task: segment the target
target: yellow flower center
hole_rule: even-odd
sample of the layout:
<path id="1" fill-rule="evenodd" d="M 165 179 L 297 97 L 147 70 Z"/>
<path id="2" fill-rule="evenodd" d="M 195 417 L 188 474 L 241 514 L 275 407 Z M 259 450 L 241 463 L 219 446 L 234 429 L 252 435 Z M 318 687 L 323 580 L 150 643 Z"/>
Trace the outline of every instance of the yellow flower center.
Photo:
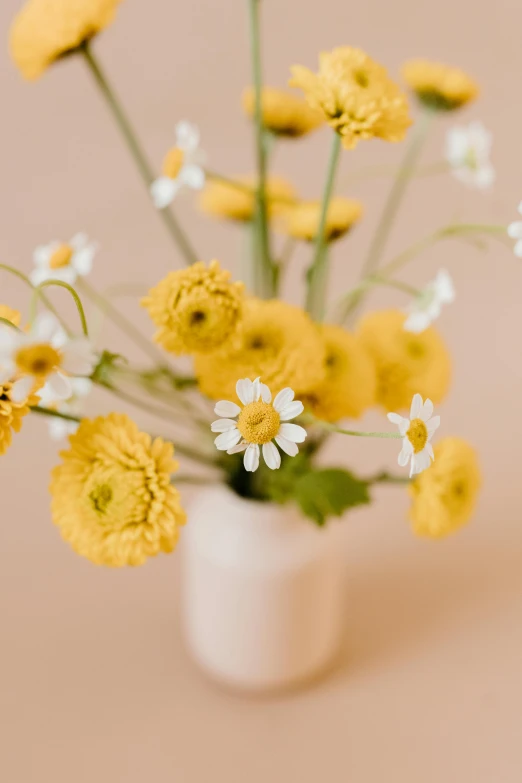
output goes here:
<path id="1" fill-rule="evenodd" d="M 175 147 L 170 149 L 164 159 L 163 166 L 163 175 L 171 179 L 176 179 L 184 163 L 184 153 L 180 148 Z"/>
<path id="2" fill-rule="evenodd" d="M 50 269 L 59 269 L 68 266 L 70 263 L 74 252 L 72 247 L 66 244 L 61 244 L 52 255 L 49 262 Z"/>
<path id="3" fill-rule="evenodd" d="M 21 374 L 27 374 L 36 376 L 45 377 L 51 373 L 61 362 L 61 355 L 57 350 L 47 343 L 36 344 L 21 348 L 16 354 L 15 361 L 18 369 Z"/>
<path id="4" fill-rule="evenodd" d="M 113 497 L 112 488 L 107 484 L 102 484 L 95 487 L 89 494 L 90 499 L 94 510 L 100 514 L 105 514 L 106 511 Z"/>
<path id="5" fill-rule="evenodd" d="M 409 428 L 406 434 L 406 436 L 413 446 L 415 454 L 421 452 L 425 446 L 428 440 L 428 431 L 425 422 L 421 419 L 417 418 L 412 420 Z"/>
<path id="6" fill-rule="evenodd" d="M 271 404 L 261 401 L 246 404 L 241 412 L 238 419 L 238 428 L 245 441 L 250 443 L 263 444 L 267 443 L 271 440 L 278 434 L 280 426 L 280 417 Z"/>

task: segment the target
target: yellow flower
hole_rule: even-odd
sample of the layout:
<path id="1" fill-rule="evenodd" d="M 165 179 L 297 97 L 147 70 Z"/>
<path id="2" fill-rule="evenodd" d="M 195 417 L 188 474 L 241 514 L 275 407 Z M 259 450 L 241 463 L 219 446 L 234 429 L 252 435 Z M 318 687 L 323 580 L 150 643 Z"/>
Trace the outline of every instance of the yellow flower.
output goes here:
<path id="1" fill-rule="evenodd" d="M 374 360 L 377 374 L 376 401 L 387 411 L 393 411 L 409 408 L 414 394 L 419 393 L 422 397 L 429 398 L 436 404 L 440 403 L 447 393 L 451 378 L 451 360 L 446 346 L 439 334 L 432 326 L 419 334 L 404 331 L 404 323 L 407 316 L 399 311 L 390 310 L 370 313 L 361 320 L 358 329 L 358 333 L 364 345 Z"/>
<path id="2" fill-rule="evenodd" d="M 413 530 L 419 535 L 434 538 L 440 538 L 456 530 L 466 523 L 472 515 L 475 507 L 477 495 L 482 482 L 477 456 L 470 444 L 463 440 L 455 437 L 447 437 L 439 442 L 434 448 L 435 460 L 429 469 L 420 474 L 411 484 L 409 490 L 413 499 L 410 514 Z"/>
<path id="3" fill-rule="evenodd" d="M 12 400 L 11 395 L 12 383 L 6 382 L 0 385 L 0 455 L 4 454 L 12 443 L 12 431 L 17 432 L 21 431 L 23 417 L 29 413 L 31 405 L 36 405 L 38 402 L 38 397 L 33 395 L 19 402 Z"/>
<path id="4" fill-rule="evenodd" d="M 450 110 L 456 109 L 472 101 L 477 97 L 479 90 L 477 83 L 462 70 L 439 63 L 420 59 L 407 61 L 402 68 L 402 73 L 406 82 L 415 93 L 420 101 L 431 109 Z"/>
<path id="5" fill-rule="evenodd" d="M 6 305 L 0 305 L 0 317 L 8 321 L 19 328 L 21 321 L 21 313 L 18 311 L 13 309 Z"/>
<path id="6" fill-rule="evenodd" d="M 290 84 L 303 90 L 310 106 L 322 112 L 326 120 L 341 136 L 345 147 L 350 149 L 355 147 L 358 141 L 376 137 L 391 142 L 402 141 L 411 122 L 406 97 L 399 88 L 389 77 L 386 70 L 361 50 L 351 47 L 342 47 L 320 54 L 318 74 L 302 66 L 293 66 Z"/>
<path id="7" fill-rule="evenodd" d="M 72 52 L 110 24 L 114 20 L 116 8 L 121 0 L 28 0 L 14 20 L 10 32 L 10 52 L 13 60 L 25 78 L 31 80 L 38 78 L 54 61 Z"/>
<path id="8" fill-rule="evenodd" d="M 247 378 L 254 380 L 259 377 L 268 385 L 275 394 L 288 386 L 295 390 L 298 395 L 317 386 L 324 376 L 324 347 L 316 326 L 303 310 L 279 300 L 261 300 L 253 298 L 245 302 L 241 343 L 237 349 L 225 355 L 221 354 L 197 355 L 195 362 L 195 369 L 201 391 L 212 399 L 229 399 L 234 397 L 237 378 Z"/>
<path id="9" fill-rule="evenodd" d="M 61 452 L 62 463 L 53 469 L 51 485 L 53 522 L 60 528 L 62 536 L 77 553 L 97 564 L 111 566 L 138 565 L 161 552 L 171 552 L 177 544 L 180 528 L 186 520 L 177 489 L 170 484 L 170 476 L 179 467 L 173 457 L 173 446 L 157 437 L 153 442 L 149 435 L 139 431 L 137 427 L 125 414 L 111 414 L 91 420 L 83 419 L 76 434 L 69 437 L 70 449 Z"/>
<path id="10" fill-rule="evenodd" d="M 158 328 L 153 339 L 169 352 L 177 354 L 206 353 L 220 348 L 237 336 L 242 316 L 243 298 L 243 284 L 239 282 L 230 283 L 230 272 L 221 269 L 218 261 L 214 260 L 207 267 L 202 261 L 181 270 L 170 272 L 141 302 Z"/>
<path id="11" fill-rule="evenodd" d="M 276 135 L 288 137 L 300 137 L 312 131 L 324 123 L 323 115 L 309 106 L 305 100 L 286 91 L 267 86 L 262 89 L 262 115 L 264 127 Z M 254 118 L 255 113 L 255 93 L 253 88 L 249 87 L 244 92 L 242 98 L 243 108 L 248 117 Z"/>
<path id="12" fill-rule="evenodd" d="M 358 338 L 340 327 L 332 325 L 322 325 L 320 329 L 325 346 L 325 377 L 316 387 L 301 397 L 304 404 L 317 417 L 327 421 L 334 422 L 346 417 L 359 418 L 365 410 L 375 403 L 376 381 L 375 367 L 372 360 Z"/>
<path id="13" fill-rule="evenodd" d="M 304 201 L 295 204 L 282 212 L 282 224 L 284 232 L 293 238 L 312 242 L 316 239 L 319 228 L 321 214 L 322 202 L 318 201 Z M 325 234 L 326 241 L 330 242 L 345 235 L 362 216 L 362 205 L 358 201 L 339 196 L 331 198 L 326 217 Z"/>
<path id="14" fill-rule="evenodd" d="M 247 222 L 252 220 L 255 212 L 255 185 L 251 178 L 241 178 L 236 185 L 222 180 L 209 180 L 201 194 L 199 204 L 202 211 L 214 217 L 223 218 L 234 221 Z M 267 202 L 269 217 L 279 213 L 295 200 L 295 191 L 292 185 L 286 180 L 280 177 L 270 176 L 267 181 Z"/>

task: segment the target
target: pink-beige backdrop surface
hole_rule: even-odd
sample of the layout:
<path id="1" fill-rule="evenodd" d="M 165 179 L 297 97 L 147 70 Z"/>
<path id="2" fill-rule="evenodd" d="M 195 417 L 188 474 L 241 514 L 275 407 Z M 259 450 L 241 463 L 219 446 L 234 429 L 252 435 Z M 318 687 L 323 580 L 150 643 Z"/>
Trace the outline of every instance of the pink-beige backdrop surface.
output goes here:
<path id="1" fill-rule="evenodd" d="M 415 539 L 407 528 L 405 493 L 392 488 L 376 492 L 377 504 L 344 520 L 348 574 L 345 652 L 335 672 L 306 691 L 257 701 L 220 691 L 200 676 L 183 649 L 179 623 L 179 556 L 159 557 L 138 570 L 104 571 L 77 557 L 60 539 L 50 520 L 47 485 L 58 447 L 48 440 L 46 422 L 31 418 L 0 465 L 0 779 L 6 783 L 167 783 L 298 781 L 436 783 L 519 783 L 521 774 L 520 717 L 522 702 L 522 537 L 520 468 L 522 371 L 520 353 L 522 271 L 512 252 L 498 245 L 483 253 L 461 244 L 447 243 L 429 251 L 411 270 L 411 281 L 421 284 L 443 265 L 453 273 L 459 297 L 439 322 L 454 354 L 454 389 L 442 408 L 442 433 L 456 433 L 476 443 L 486 480 L 475 520 L 457 535 L 438 543 Z M 153 283 L 179 261 L 84 66 L 76 59 L 56 66 L 34 85 L 23 82 L 7 57 L 7 30 L 20 1 L 4 0 L 0 7 L 0 191 L 1 207 L 0 260 L 29 271 L 35 245 L 84 230 L 101 243 L 94 278 L 100 289 L 118 282 Z M 315 64 L 318 51 L 342 44 L 360 45 L 396 73 L 404 58 L 422 55 L 460 65 L 476 76 L 484 93 L 475 106 L 441 122 L 425 150 L 424 163 L 439 160 L 448 124 L 481 118 L 494 134 L 495 189 L 485 195 L 471 192 L 449 177 L 422 179 L 410 191 L 388 249 L 388 255 L 452 219 L 511 222 L 522 194 L 520 81 L 522 6 L 513 0 L 479 3 L 468 0 L 367 0 L 363 3 L 264 0 L 263 21 L 266 81 L 284 86 L 291 63 Z M 157 167 L 172 141 L 175 123 L 183 117 L 198 123 L 212 169 L 234 174 L 252 170 L 251 130 L 240 111 L 239 94 L 249 81 L 246 0 L 177 2 L 126 0 L 114 25 L 94 44 Z M 350 172 L 367 165 L 395 163 L 402 150 L 374 141 L 344 155 L 338 190 L 365 201 L 366 219 L 349 240 L 337 246 L 332 291 L 354 282 L 388 184 L 386 179 L 350 183 Z M 239 230 L 203 219 L 189 197 L 175 204 L 203 259 L 217 257 L 239 275 L 244 238 Z M 274 170 L 293 179 L 305 197 L 319 196 L 328 150 L 328 132 L 279 148 Z M 395 463 L 396 443 L 339 441 L 332 446 L 330 458 L 342 456 L 365 470 Z M 0 300 L 27 306 L 26 292 L 3 275 L 0 284 Z M 291 299 L 299 298 L 303 252 L 287 290 Z M 152 328 L 132 300 L 121 305 L 151 335 Z M 110 347 L 130 347 L 113 328 L 105 329 Z M 404 304 L 399 294 L 374 297 L 373 304 Z M 95 407 L 108 411 L 114 403 L 99 393 Z"/>

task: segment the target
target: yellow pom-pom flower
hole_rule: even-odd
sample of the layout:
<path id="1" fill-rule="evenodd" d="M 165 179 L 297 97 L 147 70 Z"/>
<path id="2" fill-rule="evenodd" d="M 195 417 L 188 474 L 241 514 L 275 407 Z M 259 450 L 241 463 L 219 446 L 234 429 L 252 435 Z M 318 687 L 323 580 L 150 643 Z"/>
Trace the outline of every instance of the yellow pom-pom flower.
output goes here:
<path id="1" fill-rule="evenodd" d="M 376 375 L 374 363 L 358 338 L 341 327 L 333 325 L 321 325 L 320 331 L 325 347 L 324 365 L 325 369 L 325 377 L 314 389 L 302 396 L 303 403 L 316 417 L 331 422 L 336 422 L 343 418 L 358 418 L 371 406 L 375 403 Z"/>
<path id="2" fill-rule="evenodd" d="M 208 180 L 200 197 L 199 204 L 201 210 L 210 216 L 237 222 L 248 222 L 253 219 L 256 207 L 255 187 L 252 178 L 241 178 L 235 183 L 222 180 Z M 269 176 L 266 185 L 267 209 L 269 217 L 278 214 L 295 201 L 295 191 L 291 183 L 281 177 Z"/>
<path id="3" fill-rule="evenodd" d="M 12 443 L 12 432 L 20 432 L 22 425 L 22 419 L 30 412 L 30 406 L 38 404 L 38 397 L 34 395 L 20 401 L 13 400 L 11 395 L 12 383 L 8 382 L 0 383 L 0 455 L 4 454 Z"/>
<path id="4" fill-rule="evenodd" d="M 481 483 L 481 475 L 476 453 L 469 443 L 456 437 L 447 437 L 439 442 L 434 448 L 435 460 L 429 469 L 420 474 L 411 484 L 409 489 L 412 499 L 410 518 L 414 532 L 421 536 L 440 538 L 456 530 L 468 522 L 473 513 Z"/>
<path id="5" fill-rule="evenodd" d="M 399 88 L 389 77 L 385 68 L 374 61 L 362 50 L 351 47 L 342 47 L 320 54 L 319 71 L 315 73 L 302 66 L 293 66 L 290 84 L 303 90 L 310 106 L 322 112 L 326 120 L 342 138 L 345 148 L 354 148 L 360 140 L 378 138 L 392 142 L 402 141 L 411 122 L 406 97 Z"/>
<path id="6" fill-rule="evenodd" d="M 266 86 L 262 91 L 261 100 L 263 125 L 269 131 L 279 136 L 294 138 L 302 136 L 314 130 L 324 123 L 324 116 L 316 110 L 312 109 L 304 99 L 284 90 Z M 253 88 L 249 87 L 244 92 L 242 98 L 243 108 L 247 116 L 253 118 L 255 114 L 255 93 Z"/>
<path id="7" fill-rule="evenodd" d="M 70 436 L 70 449 L 61 452 L 62 463 L 53 469 L 51 485 L 53 522 L 60 528 L 62 536 L 77 553 L 97 564 L 118 567 L 129 565 L 139 565 L 161 552 L 169 553 L 175 548 L 181 527 L 186 520 L 177 489 L 170 482 L 171 474 L 177 470 L 178 464 L 173 458 L 173 446 L 159 438 L 152 440 L 148 434 L 139 431 L 135 423 L 125 415 L 111 414 L 91 420 L 83 419 L 76 434 Z"/>
<path id="8" fill-rule="evenodd" d="M 38 78 L 54 61 L 71 53 L 106 27 L 114 20 L 116 9 L 121 0 L 28 0 L 14 20 L 10 32 L 10 52 L 13 60 L 25 78 L 31 80 Z"/>
<path id="9" fill-rule="evenodd" d="M 200 355 L 196 356 L 195 369 L 201 391 L 212 399 L 233 399 L 237 378 L 248 378 L 252 381 L 261 376 L 276 394 L 287 385 L 300 394 L 316 387 L 324 378 L 324 346 L 315 324 L 303 310 L 279 300 L 261 300 L 253 298 L 245 302 L 240 345 L 231 353 Z"/>
<path id="10" fill-rule="evenodd" d="M 413 396 L 417 393 L 432 400 L 435 404 L 439 404 L 448 392 L 451 378 L 451 359 L 446 345 L 433 326 L 418 334 L 405 331 L 404 324 L 407 316 L 398 310 L 371 312 L 361 320 L 357 331 L 363 344 L 373 359 L 377 375 L 376 401 L 387 411 L 409 409 Z"/>
<path id="11" fill-rule="evenodd" d="M 0 317 L 11 323 L 15 326 L 19 327 L 21 322 L 21 313 L 17 310 L 13 309 L 6 305 L 0 305 Z"/>
<path id="12" fill-rule="evenodd" d="M 304 201 L 295 204 L 282 212 L 282 227 L 284 232 L 295 239 L 311 242 L 316 240 L 320 224 L 322 205 L 321 201 Z M 338 196 L 331 199 L 327 211 L 325 227 L 325 238 L 327 242 L 331 242 L 345 235 L 362 216 L 362 204 L 355 200 Z"/>
<path id="13" fill-rule="evenodd" d="M 141 302 L 158 328 L 153 339 L 169 352 L 177 354 L 206 353 L 221 348 L 236 337 L 241 322 L 243 303 L 243 283 L 230 281 L 230 272 L 221 269 L 218 261 L 214 260 L 207 266 L 202 261 L 181 270 L 170 272 Z"/>
<path id="14" fill-rule="evenodd" d="M 478 96 L 479 90 L 477 83 L 462 70 L 441 63 L 418 59 L 406 62 L 402 69 L 403 78 L 422 103 L 431 109 L 448 111 L 456 109 L 469 103 Z"/>

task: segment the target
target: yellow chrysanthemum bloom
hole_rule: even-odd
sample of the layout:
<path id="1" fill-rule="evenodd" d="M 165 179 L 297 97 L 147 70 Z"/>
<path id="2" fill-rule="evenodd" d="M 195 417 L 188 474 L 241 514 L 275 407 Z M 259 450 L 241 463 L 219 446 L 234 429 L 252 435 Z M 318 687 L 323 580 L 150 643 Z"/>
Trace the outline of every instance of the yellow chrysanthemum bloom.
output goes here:
<path id="1" fill-rule="evenodd" d="M 403 327 L 407 316 L 400 311 L 390 310 L 373 312 L 363 317 L 358 327 L 358 333 L 364 345 L 374 360 L 377 374 L 376 401 L 387 411 L 395 411 L 408 408 L 415 392 L 430 399 L 436 404 L 441 402 L 447 393 L 451 378 L 451 359 L 446 345 L 433 326 L 418 334 L 405 331 Z"/>
<path id="2" fill-rule="evenodd" d="M 31 411 L 29 406 L 38 404 L 39 399 L 35 394 L 20 402 L 15 402 L 11 399 L 10 394 L 12 385 L 9 381 L 0 385 L 0 455 L 4 454 L 12 443 L 12 432 L 20 432 L 22 425 L 22 419 Z"/>
<path id="3" fill-rule="evenodd" d="M 285 233 L 296 239 L 312 242 L 316 240 L 319 229 L 322 206 L 321 201 L 304 201 L 295 204 L 282 212 L 282 228 Z M 331 198 L 327 211 L 325 227 L 325 238 L 328 243 L 345 235 L 361 217 L 363 210 L 360 202 L 340 196 Z"/>
<path id="4" fill-rule="evenodd" d="M 410 515 L 413 531 L 419 535 L 434 538 L 440 538 L 456 530 L 468 522 L 474 511 L 477 495 L 482 482 L 477 456 L 470 444 L 463 440 L 455 437 L 447 437 L 439 442 L 434 448 L 435 460 L 429 469 L 421 473 L 411 484 L 409 490 L 413 499 Z"/>
<path id="5" fill-rule="evenodd" d="M 195 369 L 201 391 L 212 399 L 233 399 L 238 378 L 246 378 L 253 380 L 258 377 L 276 394 L 283 388 L 289 386 L 294 390 L 297 396 L 317 386 L 324 377 L 324 346 L 316 326 L 303 310 L 279 300 L 263 300 L 252 298 L 245 301 L 240 347 L 225 356 L 221 354 L 197 355 L 195 362 Z"/>
<path id="6" fill-rule="evenodd" d="M 314 130 L 324 123 L 324 118 L 323 114 L 311 108 L 304 99 L 284 90 L 266 86 L 262 90 L 261 100 L 263 125 L 268 130 L 276 135 L 293 138 L 302 136 Z M 244 92 L 242 98 L 243 108 L 248 117 L 254 118 L 255 113 L 255 90 L 250 86 Z"/>
<path id="7" fill-rule="evenodd" d="M 0 305 L 0 317 L 8 321 L 19 328 L 21 321 L 21 313 L 17 310 L 13 309 L 6 305 Z"/>
<path id="8" fill-rule="evenodd" d="M 141 302 L 158 328 L 153 340 L 170 352 L 177 354 L 206 353 L 221 348 L 237 337 L 242 317 L 243 299 L 243 282 L 230 282 L 230 272 L 221 269 L 218 261 L 214 260 L 207 267 L 202 261 L 181 270 L 170 272 Z"/>
<path id="9" fill-rule="evenodd" d="M 341 327 L 332 325 L 321 325 L 320 330 L 325 346 L 325 378 L 313 390 L 301 396 L 302 402 L 315 416 L 326 421 L 335 422 L 343 418 L 358 418 L 371 406 L 375 403 L 376 375 L 374 363 L 358 338 Z"/>
<path id="10" fill-rule="evenodd" d="M 152 440 L 148 434 L 139 431 L 135 423 L 127 415 L 111 414 L 105 417 L 82 421 L 77 432 L 69 438 L 70 448 L 61 452 L 62 463 L 53 469 L 51 485 L 53 522 L 60 528 L 62 536 L 77 553 L 97 564 L 117 567 L 143 564 L 147 558 L 162 552 L 169 553 L 175 548 L 181 527 L 187 519 L 180 503 L 179 491 L 170 483 L 171 474 L 177 470 L 178 464 L 173 458 L 173 446 L 159 438 Z"/>
<path id="11" fill-rule="evenodd" d="M 320 54 L 318 74 L 302 66 L 293 66 L 290 84 L 303 90 L 310 106 L 322 112 L 326 120 L 342 138 L 343 144 L 348 149 L 354 148 L 360 140 L 378 138 L 392 142 L 402 141 L 411 122 L 406 96 L 389 77 L 385 68 L 374 61 L 362 50 L 351 47 L 342 47 Z"/>
<path id="12" fill-rule="evenodd" d="M 199 200 L 200 208 L 206 213 L 214 217 L 241 222 L 247 222 L 252 220 L 255 212 L 256 203 L 254 186 L 252 178 L 241 178 L 236 185 L 220 180 L 208 180 Z M 269 217 L 278 214 L 295 201 L 295 189 L 287 180 L 276 176 L 269 176 L 266 189 L 268 213 Z"/>
<path id="13" fill-rule="evenodd" d="M 106 27 L 114 20 L 116 8 L 121 0 L 28 0 L 13 22 L 10 33 L 10 52 L 13 60 L 25 78 L 31 80 L 38 78 L 54 61 L 70 53 L 89 40 Z"/>
<path id="14" fill-rule="evenodd" d="M 422 103 L 430 108 L 438 110 L 454 110 L 472 101 L 478 96 L 479 88 L 476 82 L 462 70 L 436 62 L 417 59 L 406 62 L 401 71 L 406 82 Z"/>

